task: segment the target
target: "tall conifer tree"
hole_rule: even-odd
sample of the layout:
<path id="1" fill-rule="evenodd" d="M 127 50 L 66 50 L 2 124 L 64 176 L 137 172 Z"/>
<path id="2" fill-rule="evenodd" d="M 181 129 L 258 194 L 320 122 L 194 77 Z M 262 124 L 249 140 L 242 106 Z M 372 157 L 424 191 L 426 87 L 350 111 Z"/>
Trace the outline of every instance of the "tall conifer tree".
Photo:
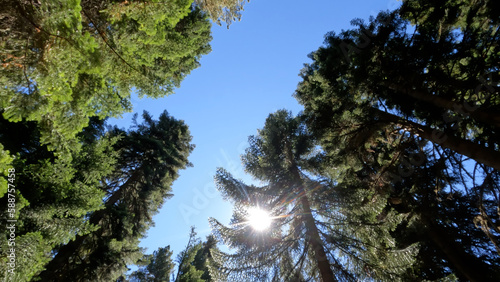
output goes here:
<path id="1" fill-rule="evenodd" d="M 257 136 L 250 137 L 250 145 L 242 159 L 247 172 L 266 185 L 259 187 L 245 184 L 233 178 L 229 173 L 220 169 L 216 176 L 219 189 L 226 198 L 234 202 L 235 207 L 231 226 L 227 227 L 212 218 L 214 233 L 228 246 L 235 249 L 235 254 L 215 253 L 214 260 L 219 266 L 211 268 L 218 278 L 232 280 L 236 279 L 284 281 L 306 281 L 310 279 L 325 281 L 353 281 L 364 276 L 368 267 L 380 269 L 379 277 L 391 277 L 392 274 L 405 269 L 411 265 L 412 249 L 399 250 L 400 262 L 389 265 L 363 264 L 365 257 L 358 251 L 370 245 L 358 245 L 358 237 L 348 227 L 349 219 L 339 208 L 340 203 L 336 198 L 337 192 L 334 183 L 318 174 L 317 162 L 321 159 L 314 142 L 301 120 L 282 110 L 270 115 L 264 127 Z M 269 229 L 259 232 L 254 230 L 248 225 L 249 208 L 256 206 L 269 210 L 273 219 Z M 386 225 L 396 226 L 398 222 L 396 217 L 393 221 L 387 220 Z M 383 252 L 395 262 L 391 249 Z M 382 236 L 372 236 L 374 240 Z M 353 264 L 362 266 L 356 268 Z"/>
<path id="2" fill-rule="evenodd" d="M 83 149 L 79 154 L 73 154 L 71 161 L 58 159 L 46 146 L 40 145 L 40 132 L 35 122 L 10 122 L 0 117 L 0 142 L 17 157 L 8 167 L 16 170 L 14 182 L 15 192 L 9 196 L 5 195 L 0 201 L 7 207 L 7 200 L 14 194 L 16 198 L 15 208 L 16 230 L 16 267 L 14 273 L 7 273 L 7 252 L 9 248 L 5 239 L 1 244 L 0 265 L 0 279 L 6 279 L 10 278 L 16 281 L 28 281 L 43 269 L 44 265 L 51 259 L 53 249 L 59 245 L 74 239 L 76 235 L 84 235 L 96 229 L 86 219 L 87 214 L 100 208 L 105 194 L 102 188 L 102 180 L 112 174 L 119 154 L 112 148 L 117 143 L 117 138 L 105 133 L 103 120 L 91 119 L 91 125 L 77 136 Z M 0 212 L 2 218 L 12 218 L 5 208 Z M 7 236 L 6 229 L 1 229 L 2 235 Z"/>
<path id="3" fill-rule="evenodd" d="M 153 223 L 152 217 L 159 209 L 167 198 L 171 197 L 171 184 L 178 176 L 178 170 L 182 169 L 189 165 L 187 158 L 194 146 L 190 144 L 191 138 L 187 126 L 181 121 L 175 120 L 165 112 L 160 115 L 159 120 L 153 120 L 149 114 L 143 113 L 144 123 L 137 123 L 129 132 L 114 127 L 112 134 L 122 137 L 116 144 L 115 148 L 119 153 L 117 164 L 112 174 L 104 179 L 103 189 L 105 193 L 102 208 L 88 215 L 88 222 L 98 227 L 95 231 L 79 236 L 65 244 L 59 246 L 54 257 L 46 266 L 46 270 L 41 273 L 39 277 L 44 281 L 89 280 L 93 281 L 106 280 L 114 280 L 125 270 L 127 265 L 135 263 L 142 255 L 142 251 L 138 246 L 139 240 Z"/>
<path id="4" fill-rule="evenodd" d="M 0 48 L 5 51 L 0 56 L 2 63 L 1 73 L 0 106 L 6 119 L 15 122 L 23 120 L 38 122 L 41 134 L 41 142 L 62 156 L 70 157 L 68 151 L 79 149 L 79 144 L 75 137 L 88 123 L 90 117 L 116 117 L 131 109 L 130 99 L 132 88 L 141 97 L 145 95 L 156 98 L 171 94 L 189 72 L 199 66 L 200 57 L 210 52 L 211 26 L 207 16 L 192 4 L 192 0 L 170 1 L 96 1 L 90 0 L 76 1 L 43 1 L 39 2 L 2 0 L 0 4 L 3 8 L 0 14 L 2 20 L 0 31 Z"/>
<path id="5" fill-rule="evenodd" d="M 392 231 L 396 244 L 406 244 L 419 241 L 422 246 L 417 257 L 421 265 L 414 268 L 411 279 L 439 279 L 451 275 L 474 281 L 498 279 L 499 232 L 497 215 L 499 192 L 500 144 L 497 111 L 500 102 L 498 94 L 498 46 L 500 18 L 491 1 L 414 1 L 408 0 L 396 11 L 390 13 L 382 12 L 368 23 L 358 20 L 352 21 L 357 28 L 326 36 L 325 45 L 312 54 L 313 63 L 305 67 L 295 96 L 305 108 L 304 114 L 309 127 L 325 150 L 328 161 L 325 167 L 335 181 L 352 181 L 356 175 L 346 173 L 353 169 L 358 170 L 366 159 L 377 154 L 375 169 L 377 178 L 389 184 L 380 204 L 407 218 L 406 229 L 401 226 Z M 380 189 L 371 186 L 372 193 L 380 194 Z M 385 149 L 389 154 L 379 155 Z"/>
<path id="6" fill-rule="evenodd" d="M 130 281 L 135 282 L 143 282 L 150 281 L 157 282 L 170 281 L 170 275 L 172 272 L 174 267 L 174 263 L 171 257 L 173 252 L 170 249 L 170 245 L 164 248 L 160 247 L 159 249 L 154 251 L 152 255 L 146 255 L 139 261 L 142 265 L 138 270 L 133 272 L 130 276 Z"/>

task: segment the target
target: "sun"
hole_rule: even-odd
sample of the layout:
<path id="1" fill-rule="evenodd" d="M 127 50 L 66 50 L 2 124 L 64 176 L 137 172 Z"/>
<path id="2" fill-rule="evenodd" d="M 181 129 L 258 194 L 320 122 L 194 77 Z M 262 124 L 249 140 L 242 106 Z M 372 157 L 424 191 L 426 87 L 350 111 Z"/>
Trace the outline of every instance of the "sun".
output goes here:
<path id="1" fill-rule="evenodd" d="M 267 211 L 264 210 L 257 207 L 252 207 L 247 210 L 248 214 L 248 224 L 254 229 L 258 231 L 262 231 L 268 228 L 271 224 L 272 218 Z"/>

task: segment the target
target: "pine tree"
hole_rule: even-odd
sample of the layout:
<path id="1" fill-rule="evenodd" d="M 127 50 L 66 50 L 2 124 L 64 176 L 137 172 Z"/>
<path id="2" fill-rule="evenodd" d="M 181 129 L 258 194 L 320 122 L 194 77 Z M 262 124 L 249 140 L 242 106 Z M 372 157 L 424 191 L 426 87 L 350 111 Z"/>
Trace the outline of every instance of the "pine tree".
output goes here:
<path id="1" fill-rule="evenodd" d="M 139 96 L 160 97 L 171 93 L 191 70 L 199 66 L 199 58 L 210 51 L 210 22 L 198 8 L 192 7 L 192 0 L 172 1 L 98 1 L 88 0 L 31 2 L 27 1 L 1 0 L 0 5 L 5 8 L 1 13 L 2 22 L 0 31 L 1 43 L 0 48 L 5 51 L 0 56 L 2 63 L 1 73 L 0 106 L 6 119 L 15 122 L 23 120 L 38 122 L 41 134 L 41 143 L 64 157 L 71 157 L 70 151 L 78 151 L 79 145 L 75 137 L 88 123 L 91 116 L 116 117 L 131 109 L 130 96 L 133 88 Z"/>
<path id="2" fill-rule="evenodd" d="M 203 271 L 201 278 L 204 281 L 215 281 L 210 274 L 209 269 L 209 265 L 212 259 L 212 252 L 218 252 L 217 241 L 213 235 L 209 235 L 203 243 L 201 247 L 196 254 L 196 255 L 192 264 L 194 265 L 197 270 Z"/>
<path id="3" fill-rule="evenodd" d="M 174 267 L 174 263 L 171 257 L 173 252 L 170 249 L 170 245 L 164 248 L 161 247 L 150 255 L 146 255 L 140 260 L 145 265 L 133 272 L 130 276 L 132 282 L 139 281 L 155 281 L 153 282 L 169 281 L 170 277 Z"/>
<path id="4" fill-rule="evenodd" d="M 178 268 L 174 272 L 175 263 L 171 258 L 172 252 L 169 245 L 165 248 L 160 248 L 149 255 L 145 255 L 135 264 L 140 268 L 129 276 L 131 282 L 142 281 L 169 281 L 172 275 L 172 281 L 213 281 L 208 270 L 208 264 L 211 258 L 211 250 L 217 250 L 217 242 L 211 234 L 207 237 L 206 241 L 202 242 L 196 237 L 196 233 L 194 227 L 192 227 L 186 247 L 178 255 L 176 260 Z M 122 276 L 122 280 L 127 279 Z"/>
<path id="5" fill-rule="evenodd" d="M 103 180 L 103 188 L 104 194 L 102 208 L 88 215 L 88 223 L 99 228 L 89 233 L 77 236 L 66 244 L 61 244 L 55 251 L 55 255 L 38 277 L 43 281 L 96 280 L 114 280 L 126 270 L 126 265 L 134 263 L 142 257 L 142 251 L 138 246 L 139 240 L 153 223 L 152 218 L 167 198 L 171 197 L 170 191 L 172 182 L 178 177 L 178 170 L 190 165 L 187 158 L 193 147 L 187 126 L 181 121 L 175 120 L 165 112 L 155 121 L 148 113 L 143 114 L 144 122 L 140 124 L 136 123 L 132 130 L 126 131 L 116 128 L 111 131 L 111 135 L 122 136 L 113 148 L 119 152 L 117 163 L 112 174 Z"/>
<path id="6" fill-rule="evenodd" d="M 403 219 L 402 223 L 389 230 L 395 244 L 403 247 L 415 243 L 420 245 L 417 261 L 407 279 L 442 279 L 455 276 L 472 281 L 498 280 L 498 240 L 500 235 L 497 217 L 499 185 L 499 145 L 497 115 L 494 109 L 498 108 L 498 53 L 497 49 L 499 17 L 491 1 L 405 1 L 399 10 L 390 13 L 382 12 L 368 23 L 358 20 L 352 21 L 357 28 L 336 34 L 332 32 L 325 37 L 325 45 L 312 54 L 313 63 L 306 66 L 302 72 L 303 79 L 296 92 L 296 97 L 305 108 L 304 114 L 307 124 L 325 151 L 323 162 L 324 174 L 337 183 L 351 183 L 343 198 L 352 199 L 349 193 L 356 191 L 360 177 L 373 177 L 385 185 L 379 187 L 368 185 L 365 193 L 373 194 L 369 199 L 363 197 L 351 203 L 362 209 L 376 200 L 380 205 L 379 219 L 385 219 L 388 211 Z"/>
<path id="7" fill-rule="evenodd" d="M 194 227 L 192 227 L 189 236 L 188 242 L 184 250 L 179 253 L 177 257 L 177 262 L 178 266 L 177 273 L 174 280 L 176 282 L 200 282 L 205 281 L 201 278 L 204 273 L 203 270 L 198 270 L 194 264 L 195 258 L 198 253 L 202 248 L 202 244 L 197 236 L 196 232 Z"/>
<path id="8" fill-rule="evenodd" d="M 324 247 L 310 207 L 309 198 L 299 166 L 298 162 L 307 154 L 311 147 L 298 122 L 285 111 L 281 111 L 269 116 L 263 129 L 259 131 L 259 135 L 249 138 L 250 146 L 243 157 L 246 170 L 259 180 L 269 182 L 267 186 L 261 187 L 249 186 L 235 179 L 223 169 L 219 169 L 216 176 L 217 186 L 227 200 L 234 201 L 233 218 L 229 227 L 224 226 L 215 219 L 210 219 L 214 232 L 219 239 L 231 248 L 237 249 L 234 254 L 217 253 L 213 258 L 221 267 L 217 273 L 215 269 L 211 270 L 217 275 L 216 279 L 222 276 L 229 280 L 263 281 L 269 279 L 278 279 L 287 280 L 306 271 L 307 266 L 313 265 L 313 277 L 326 281 L 336 280 L 326 255 Z M 250 207 L 257 207 L 270 211 L 273 217 L 286 214 L 290 216 L 273 220 L 269 230 L 255 231 L 246 223 Z M 284 266 L 291 260 L 290 252 L 297 254 L 297 262 L 296 266 L 285 270 Z"/>
<path id="9" fill-rule="evenodd" d="M 489 20 L 491 15 L 482 13 L 475 14 L 476 9 L 485 9 L 484 2 L 474 9 L 464 9 L 470 21 L 462 31 L 455 25 L 442 26 L 439 30 L 431 30 L 439 24 L 428 19 L 423 22 L 416 22 L 415 30 L 411 32 L 410 21 L 404 18 L 407 8 L 413 1 L 406 1 L 401 10 L 390 13 L 382 13 L 368 24 L 358 20 L 352 22 L 360 28 L 343 32 L 339 35 L 332 33 L 328 34 L 325 41 L 326 46 L 310 55 L 317 62 L 309 66 L 303 71 L 304 80 L 303 85 L 306 89 L 309 84 L 326 84 L 345 96 L 350 93 L 354 96 L 350 98 L 342 97 L 343 101 L 353 101 L 350 106 L 345 105 L 329 107 L 325 104 L 322 109 L 343 110 L 338 107 L 358 107 L 375 121 L 397 124 L 410 132 L 496 169 L 500 168 L 497 138 L 498 126 L 494 124 L 496 113 L 492 110 L 500 102 L 492 92 L 496 91 L 496 73 L 490 70 L 495 68 L 494 54 L 498 53 L 494 44 L 498 35 L 495 31 L 495 19 L 491 18 L 493 22 L 491 26 L 475 28 L 475 24 Z M 307 108 L 314 107 L 318 109 L 320 100 L 313 101 L 311 95 L 299 89 L 296 96 Z M 478 62 L 465 63 L 476 56 L 477 48 L 472 46 L 480 46 L 479 53 L 485 53 L 487 64 L 483 66 Z M 460 9 L 466 4 L 455 4 L 454 9 Z"/>
<path id="10" fill-rule="evenodd" d="M 224 21 L 227 25 L 228 29 L 233 21 L 237 20 L 241 20 L 241 13 L 243 9 L 245 2 L 249 2 L 249 0 L 195 0 L 194 3 L 207 13 L 210 18 L 216 23 L 220 26 Z"/>
<path id="11" fill-rule="evenodd" d="M 243 279 L 249 281 L 306 281 L 312 279 L 326 281 L 349 281 L 366 277 L 366 267 L 378 268 L 382 276 L 388 277 L 395 271 L 402 271 L 411 265 L 412 250 L 407 248 L 399 250 L 394 246 L 380 247 L 380 253 L 384 252 L 395 261 L 393 255 L 397 252 L 408 258 L 395 265 L 366 265 L 361 249 L 371 247 L 359 243 L 353 228 L 349 227 L 349 214 L 340 209 L 341 202 L 336 199 L 339 193 L 335 183 L 318 174 L 320 170 L 317 163 L 322 156 L 316 152 L 318 148 L 299 117 L 292 117 L 287 111 L 279 111 L 269 116 L 264 127 L 257 136 L 250 137 L 250 145 L 242 159 L 247 172 L 265 184 L 259 187 L 244 184 L 222 169 L 217 172 L 216 179 L 219 189 L 228 200 L 232 200 L 235 206 L 231 226 L 224 226 L 215 219 L 211 220 L 215 234 L 227 245 L 236 251 L 232 253 L 214 252 L 214 262 L 218 265 L 210 268 L 216 279 L 229 280 Z M 249 208 L 257 206 L 269 210 L 272 215 L 273 221 L 269 229 L 259 232 L 253 230 L 248 224 Z M 384 225 L 397 226 L 398 218 L 377 224 Z M 382 238 L 374 232 L 385 229 L 381 228 L 373 228 L 373 240 Z M 353 226 L 358 226 L 359 222 L 352 222 Z M 360 268 L 354 265 L 365 266 Z"/>
<path id="12" fill-rule="evenodd" d="M 103 133 L 103 121 L 95 120 L 78 136 L 83 150 L 80 154 L 72 156 L 71 161 L 64 161 L 55 157 L 53 152 L 49 151 L 46 146 L 40 146 L 40 132 L 35 122 L 24 122 L 12 123 L 0 117 L 0 141 L 6 148 L 16 156 L 10 167 L 16 170 L 14 182 L 16 199 L 15 207 L 16 231 L 16 266 L 14 275 L 6 272 L 6 261 L 7 241 L 2 242 L 1 255 L 2 264 L 0 274 L 2 278 L 10 277 L 17 281 L 28 281 L 43 269 L 44 264 L 51 260 L 51 251 L 58 245 L 66 243 L 77 235 L 86 234 L 96 229 L 86 219 L 87 214 L 100 208 L 104 194 L 101 188 L 101 180 L 112 173 L 118 155 L 112 148 L 118 139 Z M 1 211 L 2 218 L 11 218 L 6 209 Z M 5 196 L 0 201 L 7 206 L 8 197 Z M 1 234 L 6 235 L 4 229 Z"/>

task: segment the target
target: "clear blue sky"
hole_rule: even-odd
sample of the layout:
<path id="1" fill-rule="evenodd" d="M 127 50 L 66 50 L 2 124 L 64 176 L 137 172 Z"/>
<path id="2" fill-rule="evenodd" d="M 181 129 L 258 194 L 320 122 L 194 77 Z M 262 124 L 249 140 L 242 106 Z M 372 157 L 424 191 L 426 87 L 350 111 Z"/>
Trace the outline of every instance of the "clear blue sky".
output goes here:
<path id="1" fill-rule="evenodd" d="M 148 248 L 147 253 L 151 253 L 159 247 L 170 245 L 175 255 L 185 247 L 191 226 L 196 226 L 199 238 L 204 239 L 210 232 L 207 217 L 214 217 L 227 224 L 231 216 L 231 204 L 223 201 L 215 189 L 213 178 L 217 167 L 222 167 L 231 172 L 237 178 L 251 182 L 251 177 L 244 175 L 239 156 L 247 146 L 247 138 L 262 127 L 267 116 L 276 110 L 285 108 L 296 114 L 302 109 L 292 96 L 299 80 L 298 75 L 304 64 L 311 61 L 306 56 L 322 44 L 325 33 L 350 28 L 350 21 L 355 18 L 367 19 L 381 10 L 393 9 L 399 5 L 397 0 L 321 1 L 277 0 L 273 1 L 251 0 L 245 7 L 241 21 L 232 24 L 229 29 L 215 25 L 212 29 L 212 52 L 201 59 L 201 67 L 193 71 L 183 82 L 175 94 L 161 99 L 133 98 L 134 114 L 147 110 L 156 119 L 165 108 L 175 118 L 184 120 L 189 127 L 196 147 L 190 157 L 194 167 L 183 170 L 173 186 L 174 197 L 168 200 L 160 211 L 154 218 L 156 226 L 148 230 L 148 236 L 141 241 L 141 246 Z M 130 113 L 111 123 L 128 128 L 134 115 Z"/>

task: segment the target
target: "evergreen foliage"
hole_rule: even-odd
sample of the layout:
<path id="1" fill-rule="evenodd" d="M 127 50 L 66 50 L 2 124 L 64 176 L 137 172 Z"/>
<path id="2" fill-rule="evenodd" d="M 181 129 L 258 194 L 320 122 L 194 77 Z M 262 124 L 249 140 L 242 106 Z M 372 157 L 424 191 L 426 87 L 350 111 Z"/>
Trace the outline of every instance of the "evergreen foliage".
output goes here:
<path id="1" fill-rule="evenodd" d="M 77 136 L 83 149 L 69 160 L 56 157 L 54 152 L 41 144 L 40 138 L 41 134 L 35 122 L 23 122 L 13 123 L 1 118 L 2 133 L 0 140 L 7 150 L 17 156 L 13 163 L 16 173 L 17 198 L 16 207 L 16 272 L 14 277 L 16 281 L 91 281 L 114 280 L 125 271 L 128 264 L 133 264 L 142 257 L 142 251 L 138 246 L 139 240 L 153 223 L 152 217 L 169 197 L 171 184 L 178 176 L 178 170 L 190 165 L 187 158 L 193 147 L 187 126 L 164 112 L 157 121 L 144 112 L 144 123 L 136 123 L 127 131 L 117 128 L 105 129 L 103 120 L 91 119 L 91 125 Z M 2 244 L 2 275 L 7 275 L 6 267 L 7 239 Z M 4 132 L 22 132 L 16 139 Z M 6 210 L 2 210 L 2 217 L 7 219 Z M 2 236 L 7 237 L 6 231 L 2 229 Z M 2 203 L 6 204 L 7 199 L 3 196 Z"/>
<path id="2" fill-rule="evenodd" d="M 60 245 L 54 258 L 45 266 L 45 270 L 38 276 L 44 281 L 66 281 L 74 279 L 95 281 L 102 280 L 114 280 L 126 270 L 126 265 L 134 263 L 142 257 L 142 250 L 138 247 L 139 239 L 143 237 L 148 228 L 153 224 L 152 217 L 159 209 L 167 198 L 171 197 L 171 184 L 178 176 L 178 170 L 190 165 L 187 158 L 194 146 L 190 144 L 191 138 L 187 126 L 181 121 L 175 120 L 165 112 L 161 114 L 158 120 L 153 120 L 151 116 L 145 112 L 143 116 L 144 122 L 140 124 L 136 122 L 132 129 L 125 131 L 116 127 L 111 130 L 110 135 L 115 136 L 122 136 L 113 148 L 119 153 L 113 172 L 103 180 L 103 187 L 104 195 L 101 209 L 88 215 L 88 223 L 100 227 L 96 230 L 85 235 L 79 235 L 73 240 L 64 245 Z"/>
<path id="3" fill-rule="evenodd" d="M 279 111 L 269 116 L 264 127 L 258 135 L 249 138 L 250 146 L 242 158 L 247 172 L 265 184 L 259 187 L 243 184 L 221 168 L 216 175 L 217 186 L 225 198 L 234 202 L 234 210 L 231 226 L 225 226 L 214 219 L 210 219 L 215 233 L 227 246 L 234 249 L 234 253 L 215 252 L 214 257 L 215 267 L 210 268 L 216 279 L 226 280 L 267 281 L 306 281 L 311 279 L 325 281 L 352 281 L 369 277 L 394 279 L 412 265 L 415 246 L 409 245 L 402 248 L 394 244 L 390 231 L 395 229 L 401 221 L 401 216 L 389 212 L 383 220 L 377 219 L 377 215 L 383 212 L 385 206 L 368 189 L 364 189 L 368 181 L 361 178 L 350 178 L 350 182 L 339 183 L 319 174 L 318 160 L 322 157 L 300 117 L 292 117 L 287 111 Z M 258 206 L 271 211 L 273 222 L 270 228 L 261 232 L 254 231 L 247 223 L 248 207 Z M 364 198 L 374 200 L 361 211 L 351 211 L 344 201 L 357 202 Z M 350 197 L 339 199 L 343 193 L 351 193 Z M 356 219 L 350 217 L 356 212 L 361 213 Z"/>
<path id="4" fill-rule="evenodd" d="M 163 113 L 156 122 L 146 113 L 143 124 L 135 124 L 133 130 L 105 129 L 105 120 L 131 110 L 130 96 L 133 92 L 140 96 L 158 98 L 172 93 L 189 72 L 198 67 L 201 56 L 210 52 L 211 26 L 208 17 L 228 23 L 239 17 L 243 2 L 213 1 L 197 5 L 192 0 L 110 1 L 79 0 L 65 1 L 32 1 L 0 0 L 0 57 L 2 65 L 0 72 L 0 175 L 0 202 L 7 208 L 7 171 L 16 170 L 16 256 L 16 273 L 9 276 L 16 281 L 110 280 L 122 273 L 126 265 L 133 263 L 143 255 L 137 243 L 152 223 L 152 217 L 170 195 L 169 188 L 178 175 L 177 171 L 188 165 L 187 157 L 193 148 L 189 143 L 191 138 L 185 125 Z M 0 278 L 7 278 L 7 240 L 1 242 Z M 0 211 L 1 218 L 11 218 L 6 208 Z M 8 238 L 7 230 L 2 229 L 1 236 Z"/>
<path id="5" fill-rule="evenodd" d="M 213 241 L 207 246 L 207 242 L 203 243 L 198 238 L 194 227 L 192 227 L 189 235 L 189 239 L 185 249 L 178 254 L 177 259 L 178 268 L 177 273 L 173 281 L 178 282 L 201 282 L 210 280 L 210 277 L 205 266 L 207 257 L 210 252 L 210 248 L 215 245 Z M 208 278 L 203 279 L 203 275 Z"/>
<path id="6" fill-rule="evenodd" d="M 133 272 L 130 276 L 132 282 L 147 281 L 159 282 L 164 281 L 169 281 L 171 272 L 172 272 L 174 267 L 174 263 L 171 257 L 173 252 L 170 250 L 170 246 L 163 248 L 160 247 L 158 250 L 154 251 L 152 255 L 146 255 L 139 261 L 144 265 L 137 270 Z"/>
<path id="7" fill-rule="evenodd" d="M 196 233 L 194 227 L 192 227 L 189 237 L 188 243 L 185 248 L 177 256 L 176 262 L 178 270 L 174 271 L 175 264 L 171 257 L 170 245 L 165 248 L 160 248 L 151 255 L 144 255 L 136 264 L 140 268 L 129 276 L 130 280 L 126 280 L 126 277 L 122 276 L 118 281 L 129 281 L 133 282 L 144 281 L 184 281 L 188 282 L 199 281 L 214 281 L 209 273 L 208 264 L 212 256 L 211 254 L 212 250 L 217 250 L 217 242 L 211 234 L 207 237 L 206 241 L 202 242 L 196 237 Z"/>
<path id="8" fill-rule="evenodd" d="M 360 20 L 352 21 L 356 28 L 336 34 L 332 32 L 325 36 L 325 45 L 310 55 L 314 62 L 303 69 L 302 78 L 295 95 L 305 108 L 304 117 L 309 128 L 325 152 L 317 168 L 334 182 L 344 201 L 343 209 L 348 208 L 350 221 L 361 219 L 365 228 L 373 229 L 365 221 L 377 224 L 398 219 L 384 232 L 394 238 L 393 245 L 401 247 L 419 246 L 415 264 L 401 277 L 406 280 L 436 280 L 456 277 L 473 281 L 495 281 L 500 277 L 498 240 L 500 233 L 498 228 L 499 162 L 500 158 L 498 112 L 498 43 L 499 16 L 491 1 L 408 1 L 397 11 L 381 13 L 367 24 Z M 369 233 L 359 239 L 370 244 L 388 244 L 378 240 L 372 241 Z M 375 253 L 370 262 L 385 257 Z M 360 188 L 363 194 L 356 200 L 354 196 Z M 371 251 L 363 249 L 362 254 L 367 255 Z"/>
<path id="9" fill-rule="evenodd" d="M 198 251 L 193 261 L 193 264 L 197 270 L 204 271 L 200 278 L 204 281 L 216 281 L 212 277 L 209 271 L 209 265 L 212 260 L 212 253 L 218 251 L 217 242 L 216 238 L 212 234 L 206 237 L 206 241 L 202 242 L 202 246 Z"/>
<path id="10" fill-rule="evenodd" d="M 54 153 L 40 145 L 40 132 L 34 122 L 26 122 L 12 123 L 0 117 L 0 143 L 4 144 L 16 157 L 10 166 L 16 170 L 16 176 L 14 184 L 16 188 L 16 257 L 16 270 L 14 274 L 7 273 L 7 240 L 2 241 L 1 269 L 0 274 L 2 278 L 11 277 L 17 281 L 29 281 L 32 276 L 40 272 L 45 264 L 51 259 L 51 252 L 57 245 L 66 243 L 78 234 L 87 234 L 96 228 L 86 220 L 87 213 L 100 209 L 104 194 L 101 188 L 101 180 L 111 173 L 116 161 L 117 153 L 111 149 L 117 138 L 102 134 L 98 139 L 92 136 L 91 131 L 99 131 L 100 122 L 93 122 L 90 128 L 86 128 L 82 135 L 87 134 L 87 139 L 81 138 L 81 145 L 84 151 L 72 157 L 70 161 L 55 158 Z M 1 211 L 1 218 L 10 218 L 5 209 Z M 2 197 L 1 203 L 7 207 L 7 197 Z M 6 230 L 2 229 L 3 238 L 7 237 Z"/>
<path id="11" fill-rule="evenodd" d="M 193 226 L 186 247 L 173 262 L 170 245 L 145 256 L 139 244 L 165 200 L 171 197 L 171 186 L 179 170 L 191 165 L 187 158 L 194 148 L 187 125 L 163 112 L 156 121 L 145 111 L 142 124 L 135 119 L 130 130 L 106 127 L 105 119 L 131 110 L 130 97 L 132 91 L 155 98 L 171 94 L 189 72 L 199 65 L 200 56 L 210 52 L 210 18 L 217 24 L 239 21 L 245 0 L 98 1 L 88 0 L 52 1 L 26 1 L 0 0 L 0 42 L 2 66 L 0 73 L 0 206 L 8 206 L 7 185 L 9 168 L 16 170 L 16 267 L 13 275 L 7 273 L 8 240 L 0 242 L 0 279 L 20 281 L 126 281 L 127 264 L 141 266 L 128 277 L 133 281 L 212 281 L 496 281 L 500 280 L 500 203 L 500 124 L 499 67 L 500 15 L 493 0 L 405 0 L 398 10 L 381 13 L 367 22 L 353 19 L 353 29 L 325 35 L 325 44 L 310 55 L 312 63 L 305 65 L 295 95 L 305 110 L 296 118 L 284 109 L 269 115 L 263 128 L 249 138 L 249 146 L 242 158 L 245 169 L 260 184 L 247 185 L 220 167 L 214 178 L 223 197 L 235 204 L 229 227 L 212 218 L 213 234 L 202 243 Z M 255 207 L 269 211 L 272 218 L 270 228 L 258 231 L 249 224 L 250 210 Z M 218 240 L 232 249 L 227 253 L 217 249 Z M 1 209 L 0 218 L 11 218 L 7 209 Z M 8 230 L 1 229 L 0 236 L 9 238 Z"/>
<path id="12" fill-rule="evenodd" d="M 314 242 L 311 230 L 316 230 L 330 268 L 338 280 L 372 280 L 401 281 L 444 280 L 496 281 L 500 277 L 498 213 L 500 154 L 498 112 L 498 32 L 500 18 L 491 1 L 408 1 L 394 12 L 383 12 L 368 22 L 354 20 L 355 29 L 325 35 L 325 45 L 309 56 L 314 62 L 305 66 L 295 96 L 305 109 L 301 118 L 305 124 L 285 118 L 285 111 L 272 114 L 257 137 L 250 137 L 250 146 L 243 158 L 246 170 L 262 183 L 260 187 L 244 184 L 222 169 L 218 171 L 216 178 L 220 190 L 226 198 L 234 202 L 234 212 L 230 227 L 211 219 L 216 236 L 235 251 L 229 253 L 215 252 L 211 270 L 219 280 L 288 281 L 318 280 L 331 281 L 320 269 L 318 257 L 308 249 Z M 260 233 L 251 230 L 246 222 L 250 205 L 269 209 L 275 218 L 270 229 Z M 313 222 L 307 220 L 305 206 L 310 206 Z"/>
<path id="13" fill-rule="evenodd" d="M 3 197 L 8 190 L 8 183 L 6 179 L 7 179 L 8 175 L 8 169 L 11 168 L 12 160 L 13 162 L 13 157 L 11 156 L 9 151 L 5 150 L 4 151 L 4 147 L 1 143 L 0 146 L 0 170 L 1 174 L 0 181 L 1 188 L 0 189 L 0 198 Z"/>
<path id="14" fill-rule="evenodd" d="M 0 106 L 6 119 L 15 122 L 23 120 L 38 122 L 41 135 L 40 142 L 63 157 L 71 157 L 69 151 L 78 149 L 80 145 L 75 137 L 88 123 L 90 117 L 115 117 L 131 110 L 130 97 L 133 88 L 139 96 L 160 97 L 171 93 L 191 70 L 199 66 L 200 56 L 210 52 L 210 23 L 199 9 L 191 7 L 191 0 L 168 1 L 95 1 L 91 0 L 57 1 L 43 1 L 39 3 L 28 1 L 2 0 L 0 4 L 4 8 L 1 13 L 2 22 L 0 31 L 2 55 L 1 81 L 3 86 L 0 90 Z"/>
<path id="15" fill-rule="evenodd" d="M 237 20 L 241 20 L 241 13 L 243 9 L 245 2 L 249 2 L 249 0 L 194 0 L 194 3 L 207 13 L 207 14 L 216 24 L 220 25 L 225 22 L 228 29 L 233 21 Z"/>

